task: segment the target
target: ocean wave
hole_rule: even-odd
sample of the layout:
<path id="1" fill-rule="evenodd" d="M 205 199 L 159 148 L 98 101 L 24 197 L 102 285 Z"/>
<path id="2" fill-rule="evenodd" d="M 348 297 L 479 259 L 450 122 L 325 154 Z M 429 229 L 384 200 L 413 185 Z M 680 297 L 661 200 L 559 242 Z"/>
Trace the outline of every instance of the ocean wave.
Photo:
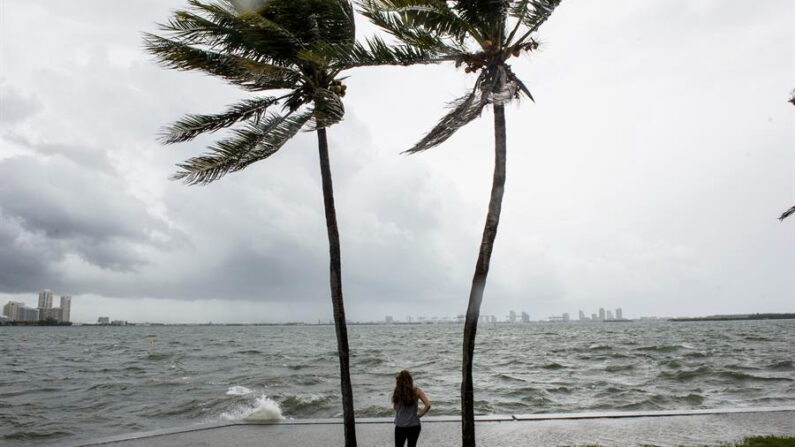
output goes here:
<path id="1" fill-rule="evenodd" d="M 284 419 L 281 409 L 278 403 L 263 394 L 252 403 L 244 404 L 239 405 L 232 409 L 224 412 L 220 415 L 220 419 L 232 421 L 237 420 L 255 421 L 259 422 L 270 421 L 279 421 Z"/>
<path id="2" fill-rule="evenodd" d="M 226 395 L 237 396 L 241 396 L 249 394 L 253 391 L 243 386 L 234 385 L 236 386 L 230 386 L 226 393 Z"/>
<path id="3" fill-rule="evenodd" d="M 681 349 L 693 349 L 692 347 L 688 347 L 681 345 L 653 345 L 651 346 L 646 346 L 635 348 L 636 351 L 640 351 L 657 352 L 666 353 L 675 352 Z"/>
<path id="4" fill-rule="evenodd" d="M 330 397 L 324 395 L 312 393 L 303 394 L 291 395 L 281 399 L 281 406 L 290 414 L 296 414 L 313 413 L 324 404 L 330 401 Z"/>
<path id="5" fill-rule="evenodd" d="M 543 369 L 554 370 L 567 368 L 565 366 L 555 362 L 551 362 L 553 363 L 546 364 L 540 367 Z"/>

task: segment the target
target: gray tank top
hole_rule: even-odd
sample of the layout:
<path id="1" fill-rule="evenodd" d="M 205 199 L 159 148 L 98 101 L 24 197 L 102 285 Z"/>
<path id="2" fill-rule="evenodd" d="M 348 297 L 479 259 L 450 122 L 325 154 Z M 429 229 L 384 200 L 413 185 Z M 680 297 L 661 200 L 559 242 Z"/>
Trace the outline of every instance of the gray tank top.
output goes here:
<path id="1" fill-rule="evenodd" d="M 420 420 L 417 415 L 418 409 L 418 403 L 416 400 L 410 405 L 395 404 L 395 420 L 394 422 L 397 427 L 411 427 L 420 425 Z"/>

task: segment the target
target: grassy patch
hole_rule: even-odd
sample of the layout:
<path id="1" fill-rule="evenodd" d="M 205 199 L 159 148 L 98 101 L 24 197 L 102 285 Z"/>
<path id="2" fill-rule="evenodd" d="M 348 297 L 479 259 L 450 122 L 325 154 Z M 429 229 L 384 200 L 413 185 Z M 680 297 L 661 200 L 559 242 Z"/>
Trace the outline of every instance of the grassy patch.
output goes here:
<path id="1" fill-rule="evenodd" d="M 719 444 L 715 447 L 795 447 L 795 437 L 785 437 L 765 436 L 763 437 L 750 437 L 739 443 L 729 443 Z M 584 447 L 607 447 L 605 446 L 591 445 L 589 446 L 581 446 Z M 645 445 L 641 447 L 656 447 L 651 445 Z M 696 447 L 694 446 L 681 446 L 684 447 Z M 701 447 L 707 447 L 705 446 L 698 446 Z"/>

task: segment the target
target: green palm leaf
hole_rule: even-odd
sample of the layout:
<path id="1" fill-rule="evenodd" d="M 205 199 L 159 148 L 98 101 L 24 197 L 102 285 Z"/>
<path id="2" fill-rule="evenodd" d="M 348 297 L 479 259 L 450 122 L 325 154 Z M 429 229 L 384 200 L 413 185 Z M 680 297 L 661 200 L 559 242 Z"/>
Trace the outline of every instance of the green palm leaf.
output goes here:
<path id="1" fill-rule="evenodd" d="M 405 152 L 410 154 L 426 150 L 441 144 L 449 138 L 459 129 L 480 116 L 484 108 L 488 103 L 486 95 L 481 89 L 481 84 L 485 76 L 481 74 L 480 81 L 472 91 L 468 94 L 453 101 L 450 105 L 452 110 L 441 119 L 434 128 L 413 147 Z"/>
<path id="2" fill-rule="evenodd" d="M 209 148 L 209 152 L 197 157 L 191 158 L 177 165 L 181 169 L 171 177 L 191 185 L 202 184 L 208 184 L 221 178 L 228 173 L 241 170 L 253 163 L 267 158 L 275 153 L 307 123 L 314 113 L 310 110 L 299 114 L 290 114 L 284 115 L 272 114 L 258 122 L 249 122 L 243 129 L 235 129 L 233 137 L 219 141 Z"/>
<path id="3" fill-rule="evenodd" d="M 228 54 L 197 48 L 180 41 L 172 40 L 151 34 L 144 34 L 145 49 L 155 56 L 160 63 L 166 67 L 185 71 L 200 70 L 212 75 L 220 77 L 231 83 L 252 91 L 258 91 L 272 89 L 292 88 L 301 78 L 301 74 L 292 68 L 264 63 L 247 57 L 232 54 Z"/>
<path id="4" fill-rule="evenodd" d="M 271 97 L 263 97 L 261 98 L 248 99 L 230 107 L 224 112 L 218 114 L 206 115 L 190 114 L 166 128 L 161 135 L 160 141 L 164 144 L 170 144 L 188 141 L 205 132 L 213 132 L 230 126 L 238 122 L 252 119 L 256 124 L 268 108 L 283 98 Z"/>
<path id="5" fill-rule="evenodd" d="M 332 126 L 342 120 L 345 112 L 344 106 L 338 95 L 327 89 L 316 89 L 313 99 L 314 107 L 312 118 L 314 122 L 313 129 L 320 129 Z"/>

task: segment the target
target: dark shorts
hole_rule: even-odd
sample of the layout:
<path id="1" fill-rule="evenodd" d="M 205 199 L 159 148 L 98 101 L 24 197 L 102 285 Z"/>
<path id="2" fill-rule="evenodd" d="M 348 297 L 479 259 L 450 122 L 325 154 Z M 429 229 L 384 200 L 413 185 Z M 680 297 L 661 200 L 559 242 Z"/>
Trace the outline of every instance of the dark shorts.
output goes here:
<path id="1" fill-rule="evenodd" d="M 403 447 L 405 442 L 408 441 L 408 447 L 416 447 L 418 438 L 420 434 L 421 428 L 421 425 L 409 427 L 395 427 L 395 447 Z"/>

